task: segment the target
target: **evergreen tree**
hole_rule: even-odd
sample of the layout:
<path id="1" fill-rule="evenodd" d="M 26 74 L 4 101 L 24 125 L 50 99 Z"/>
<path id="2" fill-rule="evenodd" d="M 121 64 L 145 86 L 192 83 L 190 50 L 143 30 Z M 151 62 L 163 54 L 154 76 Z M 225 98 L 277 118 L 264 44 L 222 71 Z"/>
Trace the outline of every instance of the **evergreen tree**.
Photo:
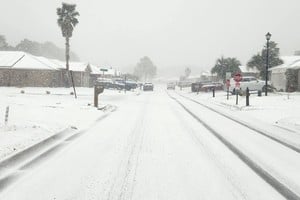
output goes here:
<path id="1" fill-rule="evenodd" d="M 28 39 L 24 39 L 16 46 L 15 50 L 19 51 L 23 51 L 31 54 L 37 56 L 41 56 L 52 59 L 64 60 L 64 51 L 63 49 L 58 47 L 54 44 L 51 42 L 40 43 L 35 41 L 32 41 Z M 73 61 L 79 61 L 79 59 L 77 55 L 73 52 L 71 50 L 70 54 L 72 55 L 71 57 Z"/>
<path id="2" fill-rule="evenodd" d="M 64 61 L 65 55 L 64 56 L 64 51 L 63 49 L 58 47 L 54 44 L 51 42 L 46 42 L 41 44 L 41 52 L 42 56 L 52 59 L 56 59 Z M 79 61 L 79 58 L 74 52 L 70 51 L 70 60 L 75 61 Z"/>
<path id="3" fill-rule="evenodd" d="M 247 65 L 249 68 L 253 68 L 255 67 L 259 70 L 260 74 L 260 77 L 265 78 L 266 63 L 267 55 L 267 49 L 265 45 L 264 47 L 261 52 L 262 53 L 257 53 L 256 55 L 252 56 L 252 58 L 248 61 Z M 277 46 L 277 43 L 273 42 L 275 41 L 270 41 L 269 44 L 269 68 L 270 68 L 283 64 L 283 61 L 279 58 L 280 50 Z"/>
<path id="4" fill-rule="evenodd" d="M 8 44 L 5 37 L 6 36 L 0 35 L 0 50 L 7 50 L 8 46 Z"/>
<path id="5" fill-rule="evenodd" d="M 41 51 L 41 44 L 40 44 L 37 42 L 26 39 L 23 40 L 17 45 L 15 49 L 18 51 L 23 51 L 29 53 L 33 55 L 40 56 L 42 56 Z"/>
<path id="6" fill-rule="evenodd" d="M 231 74 L 236 74 L 234 73 L 240 72 L 240 70 L 239 66 L 241 65 L 240 61 L 235 58 L 225 58 L 222 56 L 221 58 L 217 59 L 215 66 L 211 69 L 211 73 L 216 73 L 219 79 L 225 81 L 226 77 L 226 72 L 231 72 Z"/>

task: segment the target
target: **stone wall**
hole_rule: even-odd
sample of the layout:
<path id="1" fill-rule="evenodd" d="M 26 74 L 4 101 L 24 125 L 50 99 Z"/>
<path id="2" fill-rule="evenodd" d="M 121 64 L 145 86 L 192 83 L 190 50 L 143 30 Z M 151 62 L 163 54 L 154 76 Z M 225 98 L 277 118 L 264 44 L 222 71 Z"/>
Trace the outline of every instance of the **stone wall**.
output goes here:
<path id="1" fill-rule="evenodd" d="M 72 86 L 71 79 L 69 83 L 68 79 L 69 73 L 65 70 L 48 70 L 26 69 L 16 69 L 0 68 L 0 86 L 24 87 L 68 87 Z M 87 72 L 73 72 L 73 77 L 74 83 L 76 87 L 89 87 L 90 83 L 90 74 Z"/>
<path id="2" fill-rule="evenodd" d="M 5 86 L 26 87 L 58 87 L 62 85 L 62 73 L 61 71 L 51 70 L 40 70 L 32 69 L 34 70 L 24 69 L 0 69 L 0 86 Z"/>

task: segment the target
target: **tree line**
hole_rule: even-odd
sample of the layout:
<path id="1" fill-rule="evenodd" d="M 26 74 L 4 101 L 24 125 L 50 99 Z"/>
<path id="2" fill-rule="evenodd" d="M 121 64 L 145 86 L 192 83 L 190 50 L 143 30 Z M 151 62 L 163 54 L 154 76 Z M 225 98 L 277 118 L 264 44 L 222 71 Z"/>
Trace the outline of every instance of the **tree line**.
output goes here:
<path id="1" fill-rule="evenodd" d="M 221 58 L 217 59 L 215 64 L 213 68 L 211 69 L 211 73 L 215 73 L 219 79 L 226 81 L 225 80 L 226 76 L 226 72 L 231 72 L 232 76 L 233 75 L 238 72 L 241 72 L 239 66 L 241 66 L 241 62 L 237 59 L 233 57 L 227 57 L 227 58 L 222 56 Z M 259 72 L 260 79 L 261 78 L 265 78 L 266 61 L 267 57 L 267 51 L 266 44 L 261 51 L 251 57 L 246 66 L 249 68 L 256 68 Z M 275 41 L 270 41 L 269 44 L 269 68 L 270 68 L 283 64 L 283 61 L 279 58 L 280 53 L 280 49 L 276 46 L 278 45 Z"/>
<path id="2" fill-rule="evenodd" d="M 5 36 L 4 35 L 0 35 L 0 51 L 21 51 L 29 53 L 36 56 L 42 56 L 51 59 L 57 59 L 63 61 L 65 60 L 65 50 L 62 48 L 57 47 L 54 43 L 50 42 L 47 42 L 41 43 L 27 39 L 24 39 L 21 41 L 15 46 L 10 45 L 7 41 Z M 71 51 L 70 53 L 70 57 L 72 61 L 78 61 L 80 60 L 77 54 Z"/>

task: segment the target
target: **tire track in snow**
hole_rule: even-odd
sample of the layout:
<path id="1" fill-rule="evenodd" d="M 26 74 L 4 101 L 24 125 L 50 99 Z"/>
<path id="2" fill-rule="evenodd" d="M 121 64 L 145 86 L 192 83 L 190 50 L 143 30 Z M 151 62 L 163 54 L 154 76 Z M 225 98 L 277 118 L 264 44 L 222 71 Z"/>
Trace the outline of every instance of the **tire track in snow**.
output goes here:
<path id="1" fill-rule="evenodd" d="M 179 101 L 179 100 L 172 96 L 167 92 L 167 93 L 171 99 L 172 99 L 176 102 L 187 112 L 195 119 L 200 123 L 210 132 L 229 149 L 237 156 L 248 166 L 259 176 L 275 189 L 280 194 L 287 199 L 292 200 L 300 200 L 300 196 L 282 183 L 251 159 L 245 154 L 226 139 L 220 134 L 216 131 L 213 128 L 203 121 Z"/>
<path id="2" fill-rule="evenodd" d="M 134 190 L 137 171 L 139 164 L 139 158 L 140 154 L 143 144 L 145 128 L 145 117 L 147 112 L 147 108 L 148 100 L 144 105 L 136 122 L 133 130 L 129 137 L 131 138 L 127 146 L 127 151 L 122 155 L 124 155 L 119 165 L 112 184 L 109 191 L 107 196 L 107 200 L 112 200 L 119 199 L 117 200 L 128 199 L 132 199 L 133 194 Z"/>
<path id="3" fill-rule="evenodd" d="M 264 136 L 269 139 L 282 145 L 298 153 L 300 153 L 300 148 L 288 143 L 289 142 L 284 141 L 273 136 L 259 129 L 249 125 L 245 122 L 243 122 L 227 115 L 212 108 L 197 101 L 189 97 L 187 97 L 181 94 L 178 94 L 176 91 L 176 94 L 186 99 L 202 106 L 224 117 L 233 121 L 254 131 L 259 134 Z"/>
<path id="4" fill-rule="evenodd" d="M 222 174 L 224 175 L 226 179 L 229 183 L 233 187 L 231 191 L 232 194 L 235 198 L 240 200 L 242 196 L 242 199 L 249 199 L 249 198 L 246 193 L 241 187 L 241 183 L 240 182 L 229 167 L 227 167 L 216 157 L 221 157 L 217 155 L 216 155 L 211 148 L 203 142 L 200 140 L 205 137 L 199 135 L 189 126 L 188 126 L 184 118 L 177 112 L 173 110 L 174 113 L 178 113 L 176 115 L 180 120 L 182 124 L 186 129 L 189 136 L 194 143 L 205 153 L 208 157 L 216 166 L 219 170 L 223 172 Z"/>

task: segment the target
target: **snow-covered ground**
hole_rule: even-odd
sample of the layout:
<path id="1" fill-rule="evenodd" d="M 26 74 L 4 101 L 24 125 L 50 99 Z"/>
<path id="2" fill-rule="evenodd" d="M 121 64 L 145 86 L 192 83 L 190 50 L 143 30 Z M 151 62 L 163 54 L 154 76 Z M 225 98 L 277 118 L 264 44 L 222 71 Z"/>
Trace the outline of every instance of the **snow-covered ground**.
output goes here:
<path id="1" fill-rule="evenodd" d="M 32 145 L 52 135 L 71 127 L 74 131 L 84 129 L 90 126 L 97 119 L 103 115 L 108 110 L 99 110 L 93 107 L 93 88 L 77 88 L 77 93 L 78 97 L 76 100 L 70 93 L 74 90 L 71 88 L 18 88 L 0 87 L 0 160 L 12 154 L 20 151 L 27 147 Z M 105 92 L 99 95 L 99 107 L 109 108 L 113 104 L 117 105 L 126 95 L 117 91 L 105 90 Z M 6 107 L 9 106 L 8 124 L 5 124 Z M 134 93 L 127 93 L 126 96 L 131 95 Z M 48 90 L 51 94 L 46 94 Z M 24 90 L 24 94 L 20 92 Z"/>
<path id="2" fill-rule="evenodd" d="M 214 105 L 226 112 L 231 114 L 242 120 L 250 121 L 254 121 L 258 123 L 262 123 L 261 122 L 280 127 L 288 129 L 292 131 L 300 133 L 300 93 L 268 93 L 268 97 L 264 97 L 264 92 L 260 98 L 255 92 L 250 95 L 250 106 L 246 106 L 246 96 L 238 96 L 238 105 L 236 105 L 236 95 L 229 95 L 229 100 L 227 100 L 227 93 L 222 91 L 216 91 L 214 99 L 212 92 L 200 92 L 199 94 L 191 92 L 190 88 L 185 88 L 181 91 L 177 90 L 179 93 L 194 99 L 199 100 L 207 104 L 212 106 Z"/>
<path id="3" fill-rule="evenodd" d="M 247 128 L 209 110 L 181 96 L 187 96 L 225 114 L 241 120 L 281 138 L 281 132 L 287 142 L 293 141 L 296 145 L 300 145 L 299 124 L 299 94 L 295 93 L 288 97 L 283 94 L 271 94 L 267 97 L 252 95 L 250 101 L 250 107 L 245 107 L 244 97 L 240 97 L 238 107 L 233 96 L 227 101 L 225 92 L 217 92 L 214 99 L 211 93 L 192 93 L 188 90 L 165 92 L 165 86 L 155 86 L 154 92 L 131 92 L 105 91 L 100 97 L 101 104 L 116 106 L 117 110 L 103 120 L 95 123 L 96 119 L 104 115 L 104 111 L 98 110 L 89 105 L 93 102 L 92 89 L 78 88 L 79 99 L 75 100 L 69 93 L 68 89 L 53 89 L 50 95 L 45 94 L 45 88 L 25 88 L 25 94 L 21 94 L 18 88 L 2 88 L 5 102 L 0 104 L 3 115 L 7 103 L 14 110 L 28 112 L 11 118 L 7 126 L 1 124 L 1 134 L 11 142 L 10 147 L 14 146 L 13 141 L 17 141 L 17 136 L 10 138 L 11 126 L 15 125 L 15 133 L 22 134 L 21 124 L 29 126 L 32 120 L 36 126 L 43 123 L 52 134 L 72 125 L 80 130 L 88 128 L 85 134 L 67 145 L 54 155 L 48 157 L 38 165 L 20 170 L 23 175 L 0 193 L 0 199 L 112 199 L 210 199 L 284 199 L 279 190 L 272 186 L 231 150 L 206 127 L 200 123 L 179 104 L 167 95 L 174 97 L 190 110 L 199 118 L 238 149 L 260 168 L 300 197 L 300 177 L 298 171 L 300 164 L 300 157 L 298 153 Z M 37 136 L 28 131 L 23 131 L 29 138 L 33 139 Z M 35 114 L 29 113 L 30 108 L 34 110 Z M 44 133 L 45 129 L 35 128 Z M 18 122 L 25 118 L 25 123 Z"/>

